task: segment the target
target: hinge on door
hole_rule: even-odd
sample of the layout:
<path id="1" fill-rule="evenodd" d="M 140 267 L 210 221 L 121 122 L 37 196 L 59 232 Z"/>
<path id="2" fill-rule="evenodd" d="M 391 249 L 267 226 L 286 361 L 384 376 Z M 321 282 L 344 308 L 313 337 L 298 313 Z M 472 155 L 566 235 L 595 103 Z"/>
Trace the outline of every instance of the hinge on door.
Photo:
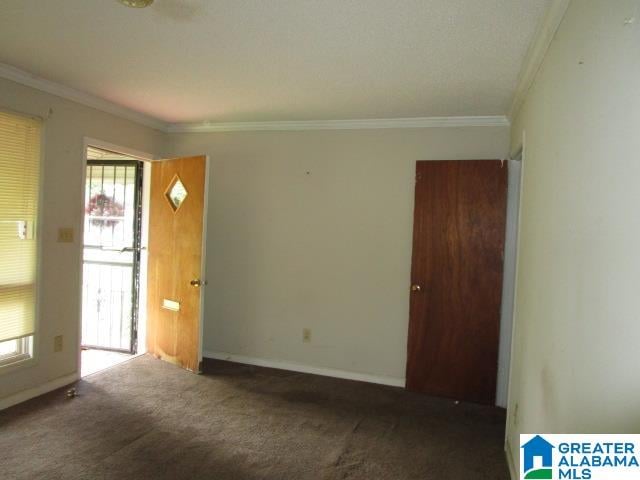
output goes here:
<path id="1" fill-rule="evenodd" d="M 421 173 L 416 173 L 415 180 L 416 183 L 420 180 L 422 179 Z"/>

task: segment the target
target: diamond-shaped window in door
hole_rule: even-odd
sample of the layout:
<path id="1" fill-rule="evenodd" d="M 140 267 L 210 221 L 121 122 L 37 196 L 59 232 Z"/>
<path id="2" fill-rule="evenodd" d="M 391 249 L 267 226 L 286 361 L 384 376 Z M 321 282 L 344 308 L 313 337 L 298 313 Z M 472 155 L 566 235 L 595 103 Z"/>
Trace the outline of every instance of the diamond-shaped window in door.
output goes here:
<path id="1" fill-rule="evenodd" d="M 174 212 L 178 210 L 186 198 L 188 193 L 178 175 L 174 175 L 174 176 L 168 187 L 165 192 L 165 195 L 170 205 Z"/>

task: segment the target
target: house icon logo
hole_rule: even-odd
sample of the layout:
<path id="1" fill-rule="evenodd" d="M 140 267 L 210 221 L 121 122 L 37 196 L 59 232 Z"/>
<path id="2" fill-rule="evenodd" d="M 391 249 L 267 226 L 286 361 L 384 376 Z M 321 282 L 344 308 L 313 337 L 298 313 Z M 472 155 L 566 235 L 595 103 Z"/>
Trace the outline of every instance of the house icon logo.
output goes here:
<path id="1" fill-rule="evenodd" d="M 536 435 L 521 447 L 523 450 L 523 464 L 522 464 L 524 479 L 540 479 L 551 480 L 553 477 L 553 452 L 554 446 L 539 435 Z M 541 459 L 541 462 L 536 460 L 536 458 Z"/>

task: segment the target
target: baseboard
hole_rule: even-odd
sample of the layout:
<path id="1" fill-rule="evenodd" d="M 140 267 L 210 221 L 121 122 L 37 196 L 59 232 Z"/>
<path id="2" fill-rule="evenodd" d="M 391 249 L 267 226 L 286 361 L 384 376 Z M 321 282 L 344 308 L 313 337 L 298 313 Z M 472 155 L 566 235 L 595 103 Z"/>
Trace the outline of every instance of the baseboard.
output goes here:
<path id="1" fill-rule="evenodd" d="M 80 377 L 78 372 L 58 378 L 39 386 L 28 389 L 9 396 L 0 400 L 0 410 L 2 410 L 39 396 L 77 381 Z"/>
<path id="2" fill-rule="evenodd" d="M 513 462 L 513 458 L 512 451 L 510 444 L 510 443 L 507 438 L 507 440 L 505 443 L 505 453 L 510 474 L 511 480 L 518 480 L 518 477 L 516 473 L 515 466 Z"/>
<path id="3" fill-rule="evenodd" d="M 405 387 L 405 379 L 396 377 L 382 376 L 347 371 L 320 367 L 315 367 L 307 365 L 289 362 L 252 357 L 222 352 L 203 351 L 203 357 L 208 358 L 229 361 L 244 364 L 298 372 L 338 378 L 399 387 Z"/>

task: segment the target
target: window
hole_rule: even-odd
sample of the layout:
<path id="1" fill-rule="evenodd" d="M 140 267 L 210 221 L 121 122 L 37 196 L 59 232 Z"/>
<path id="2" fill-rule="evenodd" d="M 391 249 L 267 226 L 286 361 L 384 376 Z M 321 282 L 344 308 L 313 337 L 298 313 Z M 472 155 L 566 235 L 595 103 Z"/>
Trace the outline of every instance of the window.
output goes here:
<path id="1" fill-rule="evenodd" d="M 0 111 L 0 367 L 10 365 L 31 358 L 33 350 L 33 337 L 35 330 L 37 243 L 37 228 L 40 151 L 41 122 L 35 119 Z"/>
<path id="2" fill-rule="evenodd" d="M 33 335 L 21 338 L 7 341 L 0 343 L 0 367 L 15 364 L 31 358 L 33 349 Z"/>

